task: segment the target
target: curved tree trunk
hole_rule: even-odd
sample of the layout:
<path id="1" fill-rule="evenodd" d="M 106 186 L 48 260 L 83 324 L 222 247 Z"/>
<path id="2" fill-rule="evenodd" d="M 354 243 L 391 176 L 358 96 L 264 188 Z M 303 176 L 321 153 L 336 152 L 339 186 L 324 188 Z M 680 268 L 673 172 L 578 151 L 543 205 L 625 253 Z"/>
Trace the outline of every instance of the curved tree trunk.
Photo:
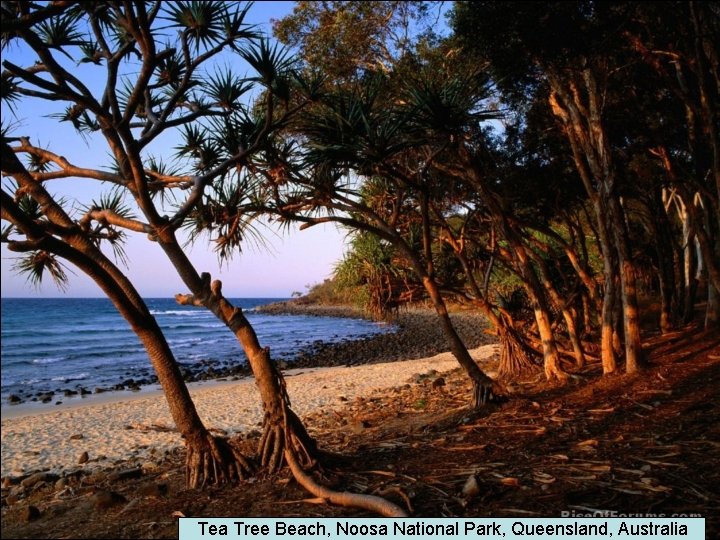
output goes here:
<path id="1" fill-rule="evenodd" d="M 473 406 L 477 408 L 494 399 L 494 381 L 484 373 L 470 355 L 467 348 L 458 334 L 449 316 L 446 305 L 434 280 L 427 276 L 422 276 L 423 284 L 431 299 L 440 320 L 443 331 L 448 341 L 452 353 L 470 378 L 473 385 Z"/>
<path id="2" fill-rule="evenodd" d="M 179 245 L 173 231 L 164 228 L 158 236 L 158 241 L 185 284 L 192 291 L 189 295 L 177 294 L 176 299 L 180 304 L 206 307 L 224 324 L 232 331 L 245 353 L 259 389 L 265 413 L 263 431 L 258 451 L 261 466 L 269 472 L 277 471 L 283 464 L 287 429 L 292 430 L 292 434 L 303 448 L 299 455 L 306 465 L 314 461 L 317 448 L 314 441 L 307 433 L 302 423 L 290 408 L 290 404 L 280 375 L 270 356 L 269 350 L 260 346 L 256 333 L 240 308 L 234 306 L 223 296 L 221 283 L 218 279 L 211 283 L 210 274 L 204 273 L 200 276 Z M 285 422 L 285 417 L 291 420 Z"/>
<path id="3" fill-rule="evenodd" d="M 24 191 L 38 202 L 49 219 L 69 233 L 61 240 L 52 236 L 40 226 L 25 218 L 12 200 L 3 195 L 3 216 L 7 215 L 24 233 L 28 238 L 40 242 L 46 250 L 68 260 L 94 280 L 129 324 L 145 348 L 166 397 L 171 415 L 178 429 L 184 438 L 187 451 L 186 465 L 188 485 L 194 488 L 206 483 L 220 483 L 244 476 L 252 470 L 251 464 L 224 440 L 213 437 L 206 429 L 195 408 L 174 357 L 161 330 L 144 302 L 133 286 L 120 270 L 91 242 L 79 232 L 76 225 L 40 184 L 33 180 L 7 144 L 2 145 L 2 169 L 5 174 L 12 175 Z"/>

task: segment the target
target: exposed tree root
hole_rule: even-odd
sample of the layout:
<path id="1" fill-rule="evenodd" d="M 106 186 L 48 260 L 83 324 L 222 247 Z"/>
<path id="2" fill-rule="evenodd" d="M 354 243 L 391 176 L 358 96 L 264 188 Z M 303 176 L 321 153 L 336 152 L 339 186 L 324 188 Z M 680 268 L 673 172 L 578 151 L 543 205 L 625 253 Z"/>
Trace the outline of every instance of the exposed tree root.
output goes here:
<path id="1" fill-rule="evenodd" d="M 378 496 L 334 491 L 319 484 L 304 470 L 303 466 L 310 468 L 318 465 L 316 458 L 317 448 L 315 441 L 309 436 L 300 420 L 291 409 L 284 379 L 281 372 L 275 368 L 282 399 L 281 417 L 266 413 L 265 429 L 259 445 L 258 454 L 261 465 L 269 471 L 279 470 L 284 459 L 298 483 L 312 494 L 332 504 L 369 510 L 386 517 L 407 517 L 406 512 L 397 505 Z"/>
<path id="2" fill-rule="evenodd" d="M 300 455 L 303 466 L 311 466 L 317 462 L 317 444 L 309 435 L 300 420 L 291 409 L 286 408 L 283 418 L 277 419 L 270 414 L 266 414 L 263 434 L 259 442 L 257 453 L 260 466 L 270 474 L 276 472 L 283 467 L 285 446 L 288 439 L 293 441 L 295 451 Z"/>
<path id="3" fill-rule="evenodd" d="M 255 464 L 246 457 L 226 439 L 212 436 L 208 434 L 196 444 L 187 443 L 186 469 L 186 482 L 189 488 L 201 488 L 208 484 L 220 484 L 243 480 L 250 477 L 255 471 Z"/>
<path id="4" fill-rule="evenodd" d="M 294 477 L 301 486 L 315 496 L 323 499 L 330 503 L 345 507 L 359 508 L 377 513 L 385 517 L 407 517 L 407 513 L 397 505 L 381 497 L 370 495 L 345 492 L 338 492 L 318 484 L 310 475 L 305 472 L 298 462 L 292 448 L 286 447 L 285 452 L 285 458 Z"/>
<path id="5" fill-rule="evenodd" d="M 528 347 L 520 341 L 522 339 L 511 331 L 507 330 L 499 332 L 500 350 L 500 358 L 498 372 L 498 377 L 504 380 L 521 376 L 536 370 L 538 368 L 531 358 L 528 352 Z"/>
<path id="6" fill-rule="evenodd" d="M 478 409 L 489 403 L 496 403 L 506 401 L 505 392 L 500 383 L 488 377 L 487 378 L 479 381 L 474 379 L 472 380 L 473 386 L 473 408 Z"/>

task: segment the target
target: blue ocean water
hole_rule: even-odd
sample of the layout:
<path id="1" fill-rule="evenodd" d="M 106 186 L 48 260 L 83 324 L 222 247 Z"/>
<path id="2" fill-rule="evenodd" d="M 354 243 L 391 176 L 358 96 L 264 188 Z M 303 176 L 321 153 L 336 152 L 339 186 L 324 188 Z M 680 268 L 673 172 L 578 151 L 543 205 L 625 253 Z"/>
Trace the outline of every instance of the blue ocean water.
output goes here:
<path id="1" fill-rule="evenodd" d="M 144 350 L 124 319 L 117 313 L 110 301 L 104 298 L 80 299 L 28 299 L 2 298 L 1 303 L 1 399 L 4 406 L 12 393 L 26 400 L 43 392 L 111 387 L 127 379 L 146 380 L 154 375 Z M 239 344 L 229 330 L 205 309 L 178 305 L 173 299 L 145 299 L 164 332 L 178 362 L 183 366 L 195 370 L 214 365 L 226 367 L 246 363 L 246 358 Z M 256 312 L 252 309 L 277 299 L 232 299 L 235 305 L 243 308 L 254 327 L 263 346 L 270 347 L 273 358 L 291 361 L 300 348 L 316 341 L 333 342 L 387 331 L 388 327 L 362 320 L 292 315 L 267 315 Z"/>

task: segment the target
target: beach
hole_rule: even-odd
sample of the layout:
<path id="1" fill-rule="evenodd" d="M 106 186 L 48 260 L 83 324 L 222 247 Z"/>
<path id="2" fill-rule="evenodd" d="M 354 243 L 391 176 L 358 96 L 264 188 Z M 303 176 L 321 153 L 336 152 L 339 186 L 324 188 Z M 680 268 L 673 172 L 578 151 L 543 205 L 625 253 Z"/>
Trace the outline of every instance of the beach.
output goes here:
<path id="1" fill-rule="evenodd" d="M 183 444 L 175 429 L 162 392 L 151 390 L 134 394 L 121 393 L 107 393 L 87 401 L 78 399 L 57 409 L 38 409 L 29 404 L 3 410 L 1 430 L 2 462 L 2 476 L 21 477 L 38 470 L 48 470 L 58 473 L 68 470 L 106 468 L 130 465 L 150 465 Z M 289 369 L 284 372 L 293 409 L 301 418 L 317 411 L 341 410 L 347 402 L 379 390 L 410 384 L 416 376 L 430 373 L 436 377 L 459 366 L 449 352 L 429 357 L 405 361 L 346 366 Z M 190 391 L 200 415 L 207 427 L 228 435 L 249 434 L 260 429 L 262 420 L 261 402 L 255 383 L 250 377 L 236 381 L 218 381 L 189 384 Z M 492 344 L 472 349 L 470 354 L 492 375 L 496 346 Z M 89 453 L 84 464 L 77 463 L 84 452 Z"/>

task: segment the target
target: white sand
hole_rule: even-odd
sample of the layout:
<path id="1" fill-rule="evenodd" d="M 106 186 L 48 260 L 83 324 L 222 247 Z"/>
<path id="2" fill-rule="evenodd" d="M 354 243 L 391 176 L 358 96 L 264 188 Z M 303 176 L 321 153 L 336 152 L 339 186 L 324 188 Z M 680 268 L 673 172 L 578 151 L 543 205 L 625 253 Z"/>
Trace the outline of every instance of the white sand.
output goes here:
<path id="1" fill-rule="evenodd" d="M 84 468 L 105 467 L 133 457 L 148 459 L 153 450 L 156 456 L 183 444 L 177 431 L 142 430 L 137 427 L 154 425 L 172 427 L 173 423 L 164 396 L 159 392 L 146 392 L 134 395 L 123 393 L 104 395 L 91 404 L 79 399 L 54 409 L 20 405 L 3 411 L 1 426 L 1 474 L 15 476 L 36 470 L 77 468 L 79 455 L 86 450 L 91 458 Z M 459 365 L 448 352 L 433 357 L 416 360 L 359 366 L 287 370 L 285 374 L 293 409 L 300 417 L 319 410 L 341 410 L 344 404 L 340 397 L 350 400 L 367 395 L 375 390 L 404 385 L 413 374 L 421 374 L 433 369 L 440 373 L 455 369 Z M 191 394 L 201 417 L 208 428 L 220 429 L 232 434 L 257 429 L 261 426 L 262 414 L 259 394 L 253 380 L 190 384 Z M 496 350 L 496 345 L 487 345 L 470 351 L 476 360 L 487 360 Z M 83 439 L 70 439 L 75 434 L 82 434 Z"/>

